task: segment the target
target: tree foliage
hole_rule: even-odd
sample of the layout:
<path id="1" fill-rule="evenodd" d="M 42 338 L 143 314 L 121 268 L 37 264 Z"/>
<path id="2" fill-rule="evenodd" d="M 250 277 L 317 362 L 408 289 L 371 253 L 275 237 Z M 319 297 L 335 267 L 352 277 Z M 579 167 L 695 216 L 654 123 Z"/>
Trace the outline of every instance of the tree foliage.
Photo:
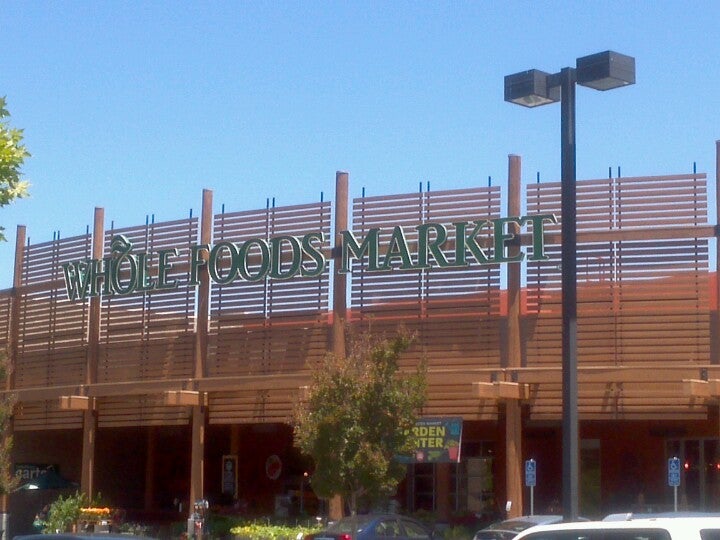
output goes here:
<path id="1" fill-rule="evenodd" d="M 11 469 L 12 436 L 10 432 L 10 426 L 11 418 L 15 404 L 12 395 L 7 393 L 0 397 L 0 494 L 4 495 L 10 493 L 17 485 L 17 480 Z M 8 361 L 6 353 L 0 349 L 0 383 L 5 387 L 4 383 L 8 374 Z"/>
<path id="2" fill-rule="evenodd" d="M 367 332 L 352 337 L 349 355 L 343 358 L 330 354 L 314 369 L 312 382 L 305 400 L 298 405 L 295 414 L 295 441 L 301 450 L 312 457 L 316 467 L 310 480 L 315 493 L 322 497 L 342 496 L 354 514 L 361 499 L 372 504 L 394 493 L 407 468 L 395 458 L 399 455 L 407 455 L 413 450 L 410 432 L 426 399 L 425 363 L 421 363 L 415 372 L 404 373 L 399 370 L 398 358 L 410 345 L 412 340 L 404 331 L 391 338 L 381 338 Z"/>
<path id="3" fill-rule="evenodd" d="M 24 131 L 10 126 L 8 121 L 9 113 L 6 107 L 6 101 L 3 96 L 0 100 L 0 207 L 4 207 L 16 199 L 27 196 L 29 184 L 22 177 L 21 168 L 26 157 L 31 156 L 22 143 Z M 7 494 L 15 487 L 17 482 L 10 468 L 11 461 L 12 437 L 10 431 L 10 424 L 14 406 L 14 400 L 10 394 L 6 393 L 0 396 L 0 494 Z M 7 380 L 9 369 L 8 357 L 5 351 L 0 350 L 0 385 Z M 0 241 L 5 241 L 4 228 L 0 225 Z"/>
<path id="4" fill-rule="evenodd" d="M 23 143 L 23 130 L 11 127 L 8 120 L 10 115 L 6 107 L 6 101 L 4 97 L 0 99 L 0 208 L 12 203 L 16 199 L 26 197 L 28 193 L 29 183 L 22 178 L 21 168 L 26 158 L 30 155 Z M 4 228 L 0 225 L 0 241 L 5 241 Z"/>

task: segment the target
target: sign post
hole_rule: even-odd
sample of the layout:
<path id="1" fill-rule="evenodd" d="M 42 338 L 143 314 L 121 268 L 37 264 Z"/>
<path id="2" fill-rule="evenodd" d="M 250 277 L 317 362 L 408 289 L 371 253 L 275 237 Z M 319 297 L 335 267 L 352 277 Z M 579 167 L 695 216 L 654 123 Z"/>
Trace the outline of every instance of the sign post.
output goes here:
<path id="1" fill-rule="evenodd" d="M 537 476 L 536 477 L 537 467 L 535 459 L 530 459 L 525 462 L 525 485 L 530 488 L 530 515 L 534 515 L 534 488 L 536 484 Z"/>
<path id="2" fill-rule="evenodd" d="M 674 511 L 677 512 L 678 510 L 678 487 L 680 484 L 680 460 L 676 457 L 668 459 L 668 485 L 674 488 Z"/>

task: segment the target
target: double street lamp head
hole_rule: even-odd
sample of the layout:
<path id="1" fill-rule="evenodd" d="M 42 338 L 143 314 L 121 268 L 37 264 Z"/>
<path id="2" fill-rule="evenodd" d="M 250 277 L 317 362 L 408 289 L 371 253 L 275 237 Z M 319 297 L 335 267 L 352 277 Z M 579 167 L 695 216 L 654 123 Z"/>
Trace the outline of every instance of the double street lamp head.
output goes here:
<path id="1" fill-rule="evenodd" d="M 576 59 L 575 75 L 577 84 L 603 91 L 629 85 L 635 83 L 635 58 L 612 51 L 606 51 Z M 534 107 L 559 101 L 561 98 L 559 74 L 550 74 L 536 69 L 532 69 L 505 77 L 504 89 L 505 93 L 505 101 L 514 103 L 527 107 Z"/>

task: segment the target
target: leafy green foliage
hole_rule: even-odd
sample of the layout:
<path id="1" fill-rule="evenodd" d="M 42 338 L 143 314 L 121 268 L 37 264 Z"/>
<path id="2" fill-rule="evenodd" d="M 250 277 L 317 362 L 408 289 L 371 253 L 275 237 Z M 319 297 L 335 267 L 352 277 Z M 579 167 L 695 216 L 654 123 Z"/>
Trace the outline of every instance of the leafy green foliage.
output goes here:
<path id="1" fill-rule="evenodd" d="M 410 432 L 426 399 L 425 367 L 423 362 L 413 373 L 401 373 L 398 364 L 399 356 L 411 345 L 412 339 L 403 332 L 391 339 L 381 339 L 368 332 L 353 337 L 349 354 L 343 359 L 330 354 L 314 369 L 312 382 L 306 400 L 298 405 L 295 414 L 295 440 L 300 449 L 313 458 L 316 468 L 310 480 L 315 493 L 322 497 L 342 496 L 349 504 L 352 513 L 356 512 L 360 499 L 373 504 L 393 494 L 407 469 L 394 457 L 408 454 L 413 450 Z"/>
<path id="2" fill-rule="evenodd" d="M 22 174 L 20 170 L 25 160 L 30 154 L 22 143 L 23 139 L 23 130 L 11 127 L 7 119 L 10 115 L 6 107 L 6 101 L 4 97 L 0 99 L 0 207 L 6 206 L 18 198 L 27 197 L 29 183 L 22 179 Z M 5 241 L 4 229 L 0 226 L 0 241 Z"/>
<path id="3" fill-rule="evenodd" d="M 60 495 L 49 507 L 45 521 L 43 532 L 47 533 L 64 532 L 69 532 L 81 517 L 81 509 L 89 507 L 101 507 L 103 505 L 100 493 L 90 501 L 85 493 L 77 492 L 75 494 L 66 496 Z"/>
<path id="4" fill-rule="evenodd" d="M 77 522 L 80 516 L 80 508 L 88 506 L 86 494 L 77 492 L 75 495 L 69 495 L 65 497 L 61 495 L 51 504 L 47 514 L 44 529 L 44 533 L 66 532 L 70 531 L 73 524 Z"/>
<path id="5" fill-rule="evenodd" d="M 321 530 L 319 526 L 309 527 L 298 526 L 272 525 L 253 523 L 232 527 L 229 531 L 233 536 L 242 540 L 296 540 L 299 534 L 307 535 Z"/>
<path id="6" fill-rule="evenodd" d="M 8 494 L 17 486 L 18 482 L 17 478 L 13 474 L 11 468 L 11 453 L 13 440 L 10 430 L 10 424 L 15 402 L 11 394 L 5 394 L 0 397 L 0 494 Z M 0 349 L 0 383 L 4 388 L 4 383 L 8 374 L 8 358 L 5 352 Z"/>

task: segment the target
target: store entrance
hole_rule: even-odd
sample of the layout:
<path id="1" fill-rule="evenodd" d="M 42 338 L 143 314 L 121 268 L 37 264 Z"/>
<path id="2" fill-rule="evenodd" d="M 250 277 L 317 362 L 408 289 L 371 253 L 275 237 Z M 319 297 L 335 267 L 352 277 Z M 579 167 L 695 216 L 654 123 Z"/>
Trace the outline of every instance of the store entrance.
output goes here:
<path id="1" fill-rule="evenodd" d="M 681 481 L 678 491 L 678 509 L 694 511 L 720 511 L 720 439 L 678 439 L 666 441 L 666 458 L 678 457 L 681 464 Z M 674 495 L 672 489 L 668 488 L 668 504 L 672 507 L 674 503 Z"/>

